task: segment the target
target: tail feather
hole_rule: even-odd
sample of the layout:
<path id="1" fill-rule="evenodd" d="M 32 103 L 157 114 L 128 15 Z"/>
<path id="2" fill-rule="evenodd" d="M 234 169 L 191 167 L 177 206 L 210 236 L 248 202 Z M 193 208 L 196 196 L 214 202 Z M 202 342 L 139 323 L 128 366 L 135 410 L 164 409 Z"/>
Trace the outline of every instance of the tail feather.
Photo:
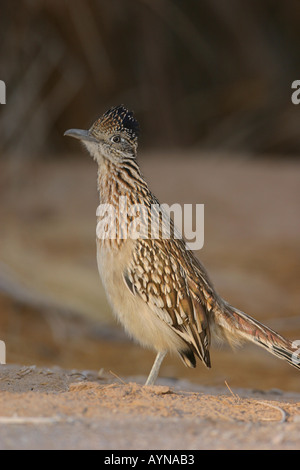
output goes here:
<path id="1" fill-rule="evenodd" d="M 224 302 L 224 307 L 215 313 L 215 323 L 218 330 L 221 329 L 220 334 L 233 344 L 237 344 L 245 340 L 253 342 L 279 358 L 284 360 L 294 367 L 300 370 L 300 341 L 293 342 L 285 338 L 273 330 L 241 311 Z"/>
<path id="2" fill-rule="evenodd" d="M 185 365 L 191 368 L 195 368 L 196 366 L 196 359 L 194 354 L 192 350 L 191 352 L 191 349 L 185 349 L 187 350 L 183 350 L 179 351 L 180 356 Z"/>

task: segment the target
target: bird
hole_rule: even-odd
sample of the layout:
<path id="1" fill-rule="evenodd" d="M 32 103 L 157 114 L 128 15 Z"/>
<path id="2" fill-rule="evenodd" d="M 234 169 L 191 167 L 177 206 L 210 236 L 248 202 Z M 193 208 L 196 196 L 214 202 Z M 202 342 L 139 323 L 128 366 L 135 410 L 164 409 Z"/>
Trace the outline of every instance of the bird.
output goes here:
<path id="1" fill-rule="evenodd" d="M 167 353 L 176 353 L 186 366 L 192 368 L 196 367 L 196 359 L 202 361 L 207 368 L 211 368 L 210 347 L 213 340 L 228 342 L 233 348 L 247 341 L 252 342 L 300 370 L 300 351 L 298 343 L 287 339 L 240 310 L 232 306 L 218 294 L 206 270 L 193 251 L 189 249 L 184 238 L 175 236 L 176 229 L 173 225 L 168 237 L 163 236 L 163 225 L 167 222 L 159 213 L 158 219 L 161 224 L 158 236 L 152 237 L 150 216 L 152 207 L 160 207 L 158 200 L 151 191 L 141 171 L 137 158 L 137 152 L 140 129 L 134 114 L 122 104 L 109 109 L 86 130 L 70 129 L 63 134 L 80 140 L 98 165 L 97 185 L 99 194 L 99 205 L 103 210 L 97 213 L 97 261 L 99 273 L 112 310 L 129 335 L 142 346 L 154 351 L 156 355 L 145 385 L 155 385 L 161 365 Z M 144 216 L 137 219 L 144 230 L 135 231 L 134 236 L 128 236 L 128 226 L 134 222 L 134 213 L 129 210 L 132 206 L 142 208 Z"/>

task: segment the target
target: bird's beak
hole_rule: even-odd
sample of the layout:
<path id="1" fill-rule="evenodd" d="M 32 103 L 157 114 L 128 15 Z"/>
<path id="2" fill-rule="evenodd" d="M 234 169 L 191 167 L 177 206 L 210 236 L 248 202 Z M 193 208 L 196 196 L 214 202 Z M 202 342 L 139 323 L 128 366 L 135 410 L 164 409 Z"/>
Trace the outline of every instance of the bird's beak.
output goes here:
<path id="1" fill-rule="evenodd" d="M 73 129 L 68 129 L 64 134 L 64 136 L 68 136 L 84 141 L 98 142 L 96 138 L 95 137 L 91 135 L 89 130 Z"/>

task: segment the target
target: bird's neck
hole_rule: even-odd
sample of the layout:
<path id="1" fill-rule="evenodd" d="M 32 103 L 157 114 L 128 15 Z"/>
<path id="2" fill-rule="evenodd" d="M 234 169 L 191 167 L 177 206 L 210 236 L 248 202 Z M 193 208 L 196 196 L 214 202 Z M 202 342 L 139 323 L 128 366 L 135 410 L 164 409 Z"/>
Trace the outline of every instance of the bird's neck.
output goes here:
<path id="1" fill-rule="evenodd" d="M 123 160 L 121 164 L 116 164 L 103 159 L 98 168 L 98 186 L 100 201 L 97 211 L 98 222 L 97 227 L 97 237 L 105 247 L 107 243 L 111 246 L 117 247 L 124 243 L 124 239 L 131 238 L 128 235 L 128 227 L 132 224 L 134 230 L 136 217 L 138 218 L 143 206 L 146 207 L 147 216 L 149 217 L 151 204 L 151 194 L 136 162 L 137 161 Z M 144 222 L 139 220 L 138 226 L 141 230 Z M 146 229 L 144 233 L 148 233 Z"/>
<path id="2" fill-rule="evenodd" d="M 135 159 L 125 159 L 124 161 L 116 163 L 104 158 L 98 165 L 98 189 L 101 204 L 107 204 L 118 205 L 120 196 L 127 196 L 132 203 L 142 203 L 141 198 L 145 197 L 149 189 L 142 175 L 139 167 Z"/>

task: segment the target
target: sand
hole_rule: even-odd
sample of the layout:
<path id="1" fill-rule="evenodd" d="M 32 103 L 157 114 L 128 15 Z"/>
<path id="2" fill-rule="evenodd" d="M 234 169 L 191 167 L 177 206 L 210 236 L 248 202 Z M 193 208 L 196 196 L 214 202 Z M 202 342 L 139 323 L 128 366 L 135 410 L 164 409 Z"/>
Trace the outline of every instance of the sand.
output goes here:
<path id="1" fill-rule="evenodd" d="M 92 371 L 70 371 L 59 368 L 42 368 L 11 365 L 0 367 L 0 449 L 102 449 L 106 450 L 171 449 L 195 450 L 200 449 L 299 449 L 300 421 L 300 395 L 280 392 L 267 393 L 242 390 L 236 391 L 195 386 L 184 381 L 175 383 L 161 380 L 159 385 L 148 387 L 132 381 L 127 382 L 105 374 L 100 375 Z"/>

